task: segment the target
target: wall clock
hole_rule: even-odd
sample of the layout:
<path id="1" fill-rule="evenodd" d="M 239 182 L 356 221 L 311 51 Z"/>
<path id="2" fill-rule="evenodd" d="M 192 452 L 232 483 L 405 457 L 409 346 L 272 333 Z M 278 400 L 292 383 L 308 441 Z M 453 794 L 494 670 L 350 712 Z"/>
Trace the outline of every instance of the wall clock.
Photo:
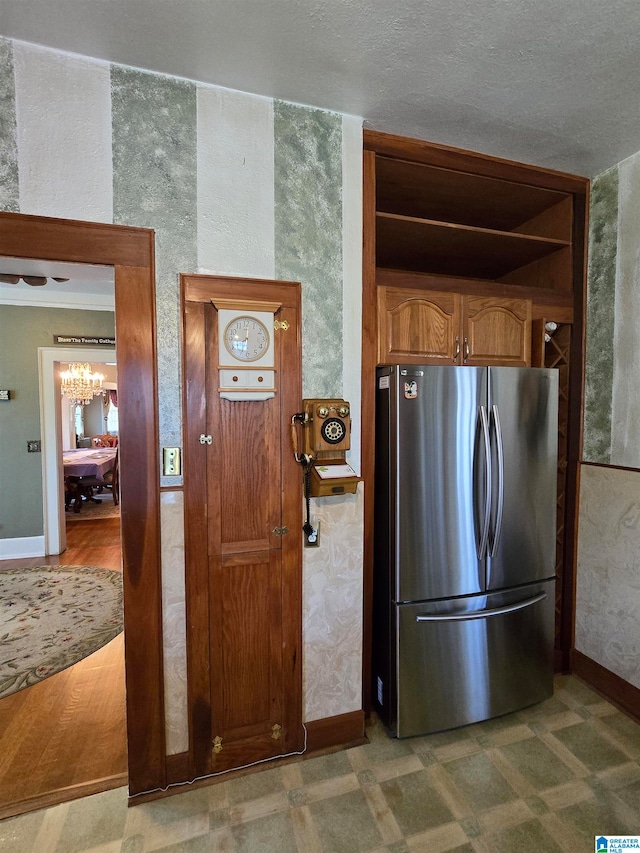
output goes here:
<path id="1" fill-rule="evenodd" d="M 275 396 L 274 326 L 275 314 L 281 305 L 227 300 L 215 303 L 218 310 L 218 343 L 220 394 L 223 399 L 242 401 L 252 401 L 265 400 Z"/>
<path id="2" fill-rule="evenodd" d="M 265 324 L 259 318 L 246 314 L 232 317 L 226 326 L 223 335 L 223 341 L 226 348 L 231 357 L 242 363 L 254 362 L 260 359 L 267 353 L 270 342 L 270 333 Z"/>

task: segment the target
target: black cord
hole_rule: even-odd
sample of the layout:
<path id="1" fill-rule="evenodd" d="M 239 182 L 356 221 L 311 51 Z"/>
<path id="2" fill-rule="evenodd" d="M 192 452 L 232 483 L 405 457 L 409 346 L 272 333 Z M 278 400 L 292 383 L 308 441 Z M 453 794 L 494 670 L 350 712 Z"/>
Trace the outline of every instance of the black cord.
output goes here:
<path id="1" fill-rule="evenodd" d="M 304 492 L 306 508 L 306 520 L 302 529 L 307 538 L 313 533 L 314 529 L 310 522 L 310 494 L 312 461 L 304 465 Z"/>

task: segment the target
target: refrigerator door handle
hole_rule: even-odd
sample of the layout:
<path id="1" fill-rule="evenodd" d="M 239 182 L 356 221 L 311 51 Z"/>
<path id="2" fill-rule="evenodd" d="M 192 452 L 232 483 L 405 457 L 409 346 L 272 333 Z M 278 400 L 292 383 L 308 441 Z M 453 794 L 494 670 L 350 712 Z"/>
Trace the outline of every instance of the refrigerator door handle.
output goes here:
<path id="1" fill-rule="evenodd" d="M 476 544 L 477 556 L 480 561 L 485 558 L 488 541 L 491 509 L 491 465 L 490 444 L 489 427 L 486 409 L 483 405 L 480 405 L 477 427 L 482 433 L 485 468 L 485 497 L 484 506 L 482 514 L 482 525 L 480 537 Z M 474 494 L 474 502 L 478 496 Z"/>
<path id="2" fill-rule="evenodd" d="M 529 599 L 512 605 L 508 605 L 491 609 L 476 611 L 454 614 L 424 614 L 416 616 L 416 623 L 433 622 L 465 621 L 481 619 L 510 613 L 518 611 L 533 605 L 547 598 L 547 593 L 543 592 Z"/>
<path id="3" fill-rule="evenodd" d="M 490 557 L 494 557 L 500 540 L 502 530 L 504 499 L 504 454 L 501 427 L 498 407 L 494 404 L 491 409 L 491 421 L 495 437 L 497 464 L 497 501 L 495 523 L 491 538 L 489 542 L 488 551 Z"/>

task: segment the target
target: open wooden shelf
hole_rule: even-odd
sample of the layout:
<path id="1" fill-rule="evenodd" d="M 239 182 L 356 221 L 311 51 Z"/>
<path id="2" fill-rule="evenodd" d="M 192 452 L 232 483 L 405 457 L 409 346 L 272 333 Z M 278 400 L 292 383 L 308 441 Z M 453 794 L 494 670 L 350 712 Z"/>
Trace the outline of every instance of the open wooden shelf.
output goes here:
<path id="1" fill-rule="evenodd" d="M 569 241 L 571 233 L 571 195 L 538 186 L 381 156 L 376 156 L 376 211 L 501 231 L 517 231 Z"/>
<path id="2" fill-rule="evenodd" d="M 568 241 L 447 222 L 435 221 L 403 215 L 376 212 L 376 266 L 381 267 L 494 280 L 558 251 L 570 251 Z"/>

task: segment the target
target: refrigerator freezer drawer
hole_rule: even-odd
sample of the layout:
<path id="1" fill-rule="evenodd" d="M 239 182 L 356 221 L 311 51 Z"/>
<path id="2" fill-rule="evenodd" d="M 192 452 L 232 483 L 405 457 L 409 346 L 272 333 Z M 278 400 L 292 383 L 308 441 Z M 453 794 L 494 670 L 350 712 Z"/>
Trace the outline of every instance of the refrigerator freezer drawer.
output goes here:
<path id="1" fill-rule="evenodd" d="M 396 734 L 400 737 L 424 734 L 466 725 L 514 711 L 550 697 L 553 691 L 554 579 L 512 591 L 453 600 L 399 605 L 397 627 L 397 681 Z"/>

